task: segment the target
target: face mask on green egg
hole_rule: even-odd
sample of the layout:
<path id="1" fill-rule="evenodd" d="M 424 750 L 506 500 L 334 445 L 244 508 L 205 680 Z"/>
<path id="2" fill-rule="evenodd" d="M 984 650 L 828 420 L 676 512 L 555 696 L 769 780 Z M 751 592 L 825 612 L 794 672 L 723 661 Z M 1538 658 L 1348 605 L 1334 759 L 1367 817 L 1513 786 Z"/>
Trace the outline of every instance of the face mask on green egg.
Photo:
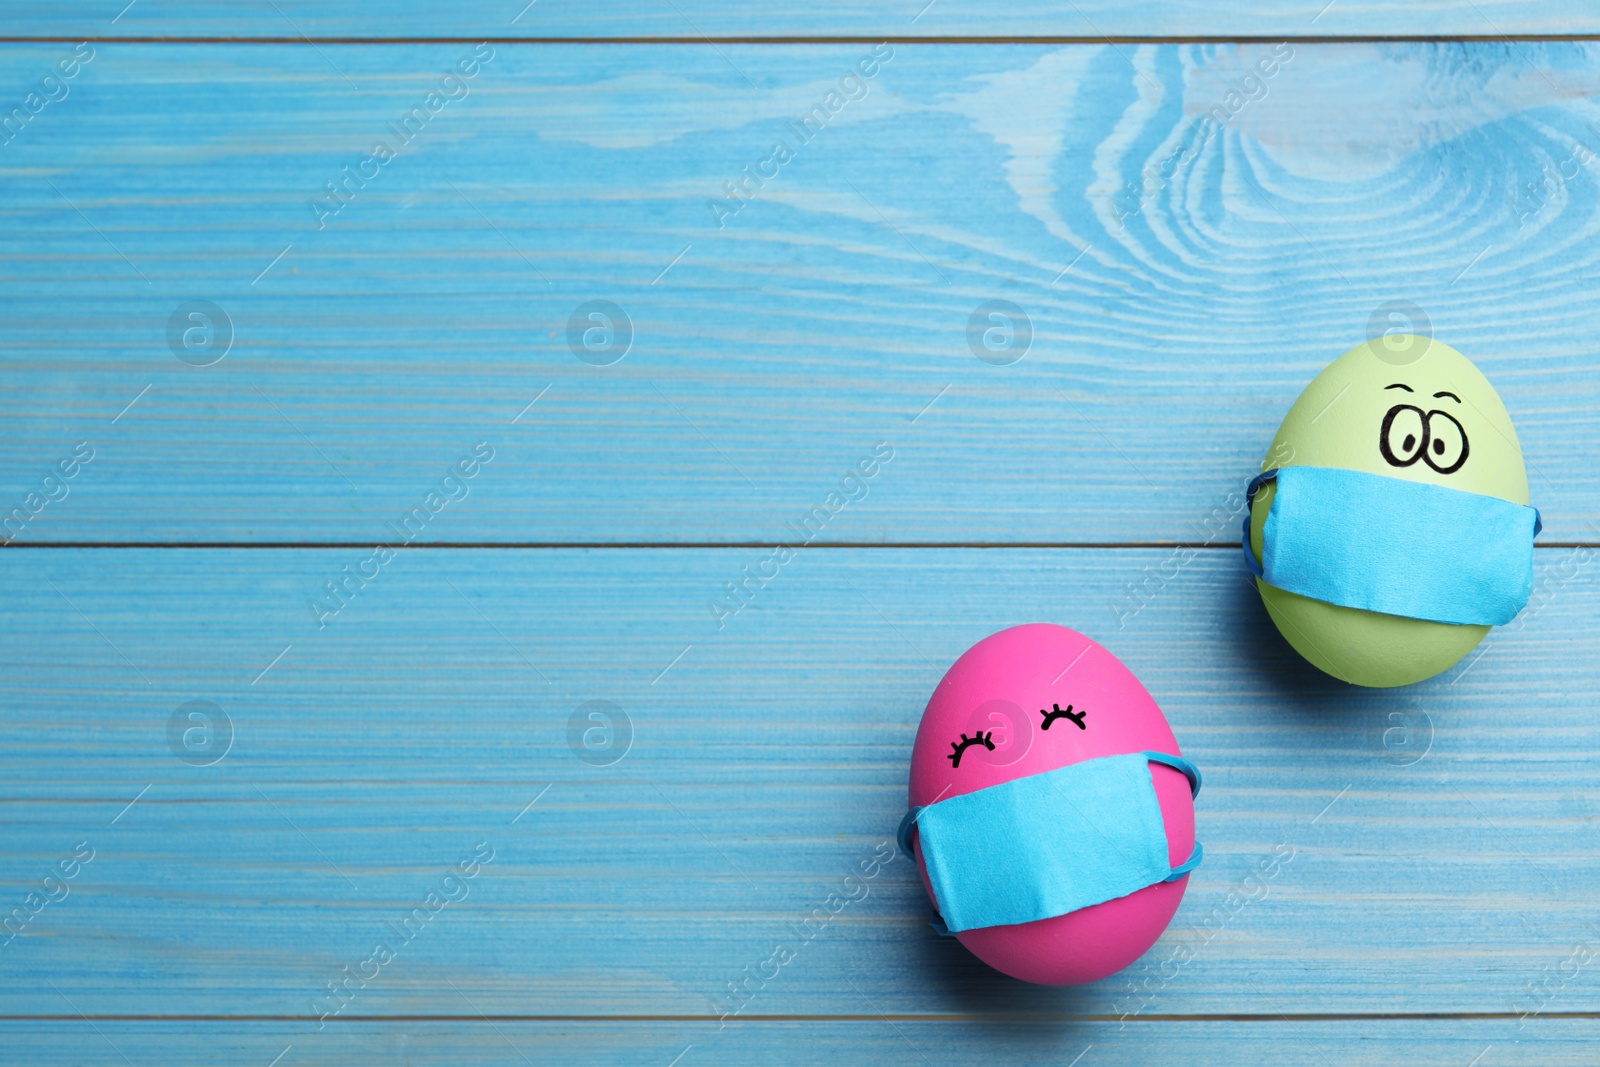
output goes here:
<path id="1" fill-rule="evenodd" d="M 1446 671 L 1479 643 L 1491 627 L 1509 621 L 1525 605 L 1532 586 L 1532 541 L 1539 528 L 1538 513 L 1529 506 L 1525 468 L 1512 422 L 1494 388 L 1470 361 L 1448 346 L 1422 336 L 1388 337 L 1356 347 L 1321 371 L 1286 415 L 1252 489 L 1245 553 L 1266 609 L 1284 638 L 1314 667 L 1352 684 L 1380 687 L 1410 684 Z"/>

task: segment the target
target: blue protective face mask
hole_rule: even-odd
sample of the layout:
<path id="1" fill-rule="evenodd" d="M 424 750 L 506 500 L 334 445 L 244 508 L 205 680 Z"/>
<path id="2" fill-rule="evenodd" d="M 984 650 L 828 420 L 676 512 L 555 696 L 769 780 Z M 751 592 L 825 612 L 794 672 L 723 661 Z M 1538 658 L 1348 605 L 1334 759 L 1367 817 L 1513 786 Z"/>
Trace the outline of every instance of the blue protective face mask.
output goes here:
<path id="1" fill-rule="evenodd" d="M 911 829 L 917 829 L 921 852 L 944 932 L 1023 923 L 1057 916 L 1128 895 L 1153 884 L 1178 879 L 1198 865 L 1203 854 L 1198 842 L 1187 861 L 1175 868 L 1168 863 L 1168 840 L 1149 768 L 1151 760 L 1175 768 L 1189 778 L 1192 794 L 1198 794 L 1201 775 L 1188 760 L 1160 753 L 1146 752 L 1098 758 L 1014 780 L 909 810 L 900 825 L 899 844 L 909 855 Z"/>
<path id="2" fill-rule="evenodd" d="M 1537 509 L 1492 497 L 1441 486 L 1345 469 L 1293 466 L 1262 473 L 1249 484 L 1243 548 L 1250 570 L 1269 585 L 1316 600 L 1374 612 L 1459 625 L 1500 625 L 1510 621 L 1526 604 L 1532 589 L 1533 539 L 1542 527 Z M 1269 480 L 1277 483 L 1264 525 L 1262 558 L 1259 564 L 1251 550 L 1249 508 L 1259 487 Z"/>

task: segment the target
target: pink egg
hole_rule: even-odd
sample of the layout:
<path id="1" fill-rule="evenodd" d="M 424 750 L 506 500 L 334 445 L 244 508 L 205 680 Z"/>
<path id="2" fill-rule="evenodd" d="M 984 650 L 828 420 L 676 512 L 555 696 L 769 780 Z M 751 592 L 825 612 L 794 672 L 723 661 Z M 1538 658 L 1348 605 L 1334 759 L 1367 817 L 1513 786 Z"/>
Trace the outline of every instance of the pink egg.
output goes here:
<path id="1" fill-rule="evenodd" d="M 909 801 L 915 807 L 1094 758 L 1148 751 L 1182 755 L 1163 713 L 1136 677 L 1108 650 L 1076 631 L 1052 624 L 1028 624 L 1000 631 L 978 642 L 958 659 L 938 685 L 921 719 L 911 761 Z M 1021 924 L 970 929 L 955 935 L 963 945 L 989 966 L 1021 980 L 1054 986 L 1093 982 L 1122 969 L 1146 952 L 1166 929 L 1181 900 L 1187 881 L 1187 876 L 1066 914 Z M 1149 765 L 1165 828 L 1171 866 L 1182 864 L 1194 849 L 1194 808 L 1189 782 L 1181 771 L 1159 764 Z M 994 747 L 969 743 L 955 764 L 950 757 L 963 734 L 970 738 L 982 730 Z M 926 893 L 934 899 L 914 831 L 913 851 Z M 1070 708 L 1083 718 L 1084 728 L 1054 712 Z M 1041 729 L 1047 711 L 1053 716 L 1049 730 Z"/>

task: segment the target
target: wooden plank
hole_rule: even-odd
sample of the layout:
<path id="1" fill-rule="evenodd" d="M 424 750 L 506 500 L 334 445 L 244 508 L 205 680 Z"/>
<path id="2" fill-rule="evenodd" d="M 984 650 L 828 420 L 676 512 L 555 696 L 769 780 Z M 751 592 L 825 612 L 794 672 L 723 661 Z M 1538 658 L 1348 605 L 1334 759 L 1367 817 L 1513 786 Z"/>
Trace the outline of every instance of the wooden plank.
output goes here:
<path id="1" fill-rule="evenodd" d="M 191 36 L 265 38 L 549 38 L 856 37 L 1147 37 L 1486 36 L 1597 33 L 1600 23 L 1592 6 L 1576 0 L 1439 0 L 1425 4 L 1384 4 L 1371 0 L 1300 4 L 1279 0 L 1241 5 L 1212 0 L 1166 0 L 1134 6 L 1099 0 L 1063 5 L 1034 0 L 998 8 L 973 0 L 919 0 L 895 5 L 866 5 L 838 0 L 803 6 L 730 0 L 695 0 L 664 6 L 644 3 L 596 5 L 570 0 L 471 2 L 445 9 L 414 2 L 391 4 L 380 17 L 357 3 L 284 0 L 217 5 L 195 0 L 155 3 L 69 1 L 7 12 L 7 31 L 12 34 L 105 37 Z"/>
<path id="2" fill-rule="evenodd" d="M 1067 1066 L 1081 1052 L 1081 1067 L 1137 1067 L 1154 1062 L 1271 1063 L 1288 1067 L 1386 1067 L 1398 1060 L 1421 1067 L 1461 1067 L 1479 1056 L 1481 1064 L 1562 1067 L 1593 1064 L 1593 1021 L 1536 1019 L 1519 1028 L 1515 1021 L 1431 1020 L 1308 1022 L 1157 1022 L 1119 1028 L 1115 1022 L 1068 1023 L 973 1016 L 942 1021 L 873 1018 L 846 1021 L 797 1020 L 739 1024 L 720 1033 L 706 1024 L 663 1022 L 394 1021 L 343 1025 L 317 1034 L 293 1023 L 189 1022 L 62 1021 L 0 1023 L 0 1032 L 21 1062 L 62 1062 L 109 1067 L 191 1061 L 265 1065 L 282 1053 L 281 1067 L 318 1063 L 383 1062 L 396 1058 L 417 1065 L 474 1063 L 490 1067 L 538 1067 L 588 1062 L 644 1067 L 762 1064 L 882 1067 L 1008 1063 Z"/>
<path id="3" fill-rule="evenodd" d="M 315 1017 L 317 1000 L 484 841 L 495 856 L 347 1005 L 347 1016 L 466 1015 L 450 984 L 487 1015 L 666 1015 L 704 1022 L 738 1006 L 728 993 L 890 837 L 903 806 L 906 760 L 921 706 L 947 664 L 974 640 L 1006 624 L 1059 619 L 1104 640 L 1148 684 L 1207 781 L 1196 810 L 1206 858 L 1166 939 L 1132 971 L 1072 993 L 1008 984 L 928 929 L 922 892 L 904 859 L 891 863 L 742 1007 L 745 1015 L 1014 1013 L 1051 1019 L 1196 1014 L 1596 1012 L 1600 994 L 1579 954 L 1596 939 L 1595 627 L 1600 598 L 1583 554 L 1541 553 L 1537 606 L 1454 673 L 1403 691 L 1357 691 L 1310 671 L 1275 634 L 1231 551 L 841 550 L 801 554 L 718 632 L 706 605 L 758 550 L 423 550 L 401 554 L 318 631 L 306 602 L 361 554 L 346 550 L 44 550 L 0 555 L 4 749 L 0 751 L 0 892 L 13 908 L 82 842 L 96 854 L 0 953 L 0 996 L 9 1015 L 61 1014 L 63 994 L 88 1015 Z M 617 763 L 580 760 L 568 724 L 588 701 L 612 701 L 631 722 L 631 747 Z M 168 724 L 191 701 L 211 701 L 232 725 L 231 749 L 210 767 L 203 736 L 173 740 Z M 1140 609 L 1116 614 L 1127 583 L 1149 580 Z M 1293 855 L 1260 889 L 1250 875 L 1282 849 Z"/>
<path id="4" fill-rule="evenodd" d="M 472 46 L 99 46 L 75 80 L 0 152 L 5 283 L 0 302 L 0 503 L 17 508 L 80 440 L 97 449 L 93 463 L 16 536 L 19 541 L 376 542 L 480 441 L 497 457 L 424 535 L 425 541 L 765 541 L 783 538 L 884 441 L 895 459 L 815 536 L 821 541 L 1136 542 L 1226 538 L 1227 512 L 1293 398 L 1322 365 L 1365 337 L 1373 311 L 1393 299 L 1421 305 L 1435 334 L 1480 361 L 1515 415 L 1549 540 L 1593 540 L 1600 514 L 1595 432 L 1597 171 L 1573 161 L 1574 143 L 1600 148 L 1592 119 L 1596 54 L 1590 45 L 1297 45 L 1252 103 L 1227 95 L 1273 47 L 903 46 L 807 145 L 787 126 L 826 96 L 873 47 L 496 46 L 493 57 L 365 187 L 345 178 L 458 61 L 472 62 Z M 634 328 L 622 361 L 595 367 L 569 349 L 569 320 L 593 299 L 623 306 Z M 1021 362 L 996 366 L 974 357 L 968 323 L 994 298 L 1022 306 L 1034 338 Z M 189 366 L 168 349 L 195 300 L 216 302 L 232 321 L 232 349 L 214 366 Z M 71 50 L 65 44 L 0 48 L 14 99 Z M 788 137 L 797 154 L 733 216 L 723 188 Z M 1127 187 L 1189 138 L 1197 157 L 1143 200 Z M 348 182 L 340 211 L 309 206 L 333 179 Z M 1241 106 L 1207 142 L 1205 113 Z"/>

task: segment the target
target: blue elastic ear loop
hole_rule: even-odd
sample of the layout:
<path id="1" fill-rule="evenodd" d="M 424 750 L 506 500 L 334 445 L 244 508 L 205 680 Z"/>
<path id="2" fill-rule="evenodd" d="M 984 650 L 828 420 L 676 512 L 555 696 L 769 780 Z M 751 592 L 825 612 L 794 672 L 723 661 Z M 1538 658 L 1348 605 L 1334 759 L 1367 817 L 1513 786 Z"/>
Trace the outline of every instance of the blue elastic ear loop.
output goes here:
<path id="1" fill-rule="evenodd" d="M 926 807 L 924 804 L 910 808 L 904 815 L 897 831 L 897 840 L 900 848 L 908 858 L 914 858 L 909 837 L 911 829 Z M 956 938 L 955 934 L 950 931 L 940 915 L 935 910 L 929 924 L 941 938 Z"/>
<path id="2" fill-rule="evenodd" d="M 1200 842 L 1196 841 L 1190 857 L 1181 864 L 1173 868 L 1171 872 L 1163 881 L 1168 883 L 1173 882 L 1187 875 L 1201 863 L 1203 858 L 1203 848 Z"/>
<path id="3" fill-rule="evenodd" d="M 1197 767 L 1189 761 L 1181 757 L 1153 751 L 1145 751 L 1141 753 L 1149 761 L 1159 763 L 1177 770 L 1184 774 L 1189 781 L 1192 799 L 1198 796 L 1201 786 L 1201 776 Z"/>
<path id="4" fill-rule="evenodd" d="M 1190 785 L 1192 799 L 1198 796 L 1202 782 L 1201 773 L 1195 765 L 1182 757 L 1153 751 L 1143 751 L 1142 755 L 1149 761 L 1170 767 L 1185 775 Z M 897 830 L 896 839 L 901 850 L 910 858 L 914 856 L 909 834 L 927 805 L 918 805 L 910 808 L 904 814 Z M 1201 843 L 1196 841 L 1190 857 L 1173 869 L 1163 882 L 1173 882 L 1187 875 L 1203 861 L 1203 849 Z M 948 929 L 941 917 L 935 912 L 929 924 L 942 937 L 956 937 Z M 1252 482 L 1251 493 L 1256 488 Z"/>
<path id="5" fill-rule="evenodd" d="M 1250 538 L 1250 531 L 1253 503 L 1256 494 L 1261 486 L 1276 479 L 1278 472 L 1276 468 L 1260 474 L 1251 480 L 1247 488 L 1245 511 L 1242 534 L 1242 549 L 1248 567 L 1252 574 L 1258 578 L 1264 578 L 1264 571 L 1251 549 Z"/>
<path id="6" fill-rule="evenodd" d="M 901 850 L 909 858 L 913 856 L 909 835 L 911 829 L 926 806 L 919 805 L 911 808 L 904 814 L 897 831 L 897 841 Z"/>
<path id="7" fill-rule="evenodd" d="M 1192 798 L 1197 797 L 1201 784 L 1201 776 L 1197 767 L 1189 761 L 1181 757 L 1152 751 L 1145 751 L 1141 754 L 1152 762 L 1170 767 L 1183 773 L 1188 780 L 1190 785 Z M 1203 849 L 1199 841 L 1196 841 L 1190 857 L 1174 868 L 1164 881 L 1173 882 L 1185 876 L 1199 865 L 1203 858 Z"/>

